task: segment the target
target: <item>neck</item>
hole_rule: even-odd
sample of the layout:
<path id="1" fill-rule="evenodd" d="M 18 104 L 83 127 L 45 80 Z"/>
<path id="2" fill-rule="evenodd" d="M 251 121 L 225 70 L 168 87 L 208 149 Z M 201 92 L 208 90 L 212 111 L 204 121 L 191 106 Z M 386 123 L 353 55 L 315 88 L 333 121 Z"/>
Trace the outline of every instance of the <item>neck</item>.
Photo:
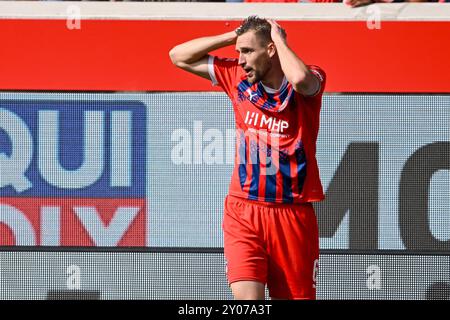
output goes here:
<path id="1" fill-rule="evenodd" d="M 272 67 L 267 73 L 265 77 L 261 81 L 265 86 L 278 90 L 282 84 L 284 76 L 284 74 L 279 63 L 275 64 L 275 62 Z"/>

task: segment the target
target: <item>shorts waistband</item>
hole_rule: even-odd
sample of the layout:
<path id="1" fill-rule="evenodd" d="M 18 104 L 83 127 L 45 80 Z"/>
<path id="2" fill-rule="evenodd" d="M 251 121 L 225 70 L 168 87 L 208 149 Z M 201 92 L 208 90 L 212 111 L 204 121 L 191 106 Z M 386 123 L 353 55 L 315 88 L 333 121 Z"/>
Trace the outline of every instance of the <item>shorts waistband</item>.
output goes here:
<path id="1" fill-rule="evenodd" d="M 242 202 L 262 207 L 280 208 L 296 206 L 301 207 L 308 207 L 312 206 L 312 203 L 308 202 L 300 203 L 287 203 L 267 202 L 259 201 L 255 200 L 251 200 L 249 199 L 236 196 L 229 194 L 228 193 L 227 198 L 228 198 L 234 199 L 233 200 Z"/>

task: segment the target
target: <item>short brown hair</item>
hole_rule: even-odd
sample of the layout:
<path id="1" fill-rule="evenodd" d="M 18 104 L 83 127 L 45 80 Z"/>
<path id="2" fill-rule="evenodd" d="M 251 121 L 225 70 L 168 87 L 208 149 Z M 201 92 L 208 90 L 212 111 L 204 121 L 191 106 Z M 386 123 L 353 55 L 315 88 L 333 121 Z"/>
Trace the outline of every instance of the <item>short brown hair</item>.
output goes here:
<path id="1" fill-rule="evenodd" d="M 243 21 L 240 26 L 236 30 L 236 34 L 239 36 L 249 31 L 254 31 L 257 36 L 262 40 L 262 44 L 265 45 L 272 41 L 271 36 L 271 26 L 267 20 L 254 15 L 255 16 L 250 16 Z"/>

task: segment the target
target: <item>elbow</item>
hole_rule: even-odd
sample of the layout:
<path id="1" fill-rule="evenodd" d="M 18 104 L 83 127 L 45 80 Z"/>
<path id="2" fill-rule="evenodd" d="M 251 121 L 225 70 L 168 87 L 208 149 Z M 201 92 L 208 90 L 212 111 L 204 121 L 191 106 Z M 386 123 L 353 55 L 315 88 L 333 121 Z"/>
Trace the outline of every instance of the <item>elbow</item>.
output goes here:
<path id="1" fill-rule="evenodd" d="M 291 83 L 292 83 L 295 90 L 296 91 L 302 94 L 309 96 L 314 94 L 318 91 L 317 86 L 319 85 L 315 77 L 312 73 L 313 72 L 306 72 L 301 74 L 300 74 L 295 77 L 294 78 Z"/>
<path id="2" fill-rule="evenodd" d="M 169 56 L 171 61 L 175 66 L 179 66 L 180 60 L 177 51 L 177 47 L 173 47 L 169 52 Z"/>

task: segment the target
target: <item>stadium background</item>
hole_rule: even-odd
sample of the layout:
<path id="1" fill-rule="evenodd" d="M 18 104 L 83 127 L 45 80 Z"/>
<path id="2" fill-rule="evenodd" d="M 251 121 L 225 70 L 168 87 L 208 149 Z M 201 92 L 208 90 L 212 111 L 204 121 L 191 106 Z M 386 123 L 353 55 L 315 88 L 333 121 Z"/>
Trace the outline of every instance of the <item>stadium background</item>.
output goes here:
<path id="1" fill-rule="evenodd" d="M 231 299 L 224 273 L 221 224 L 222 207 L 232 169 L 233 131 L 231 108 L 226 96 L 208 83 L 174 68 L 167 56 L 173 45 L 194 37 L 228 31 L 237 26 L 240 19 L 255 13 L 276 18 L 287 30 L 290 45 L 308 63 L 320 65 L 328 72 L 328 85 L 324 96 L 317 156 L 327 199 L 316 206 L 319 222 L 321 251 L 318 290 L 318 299 L 448 299 L 450 295 L 450 196 L 450 150 L 448 125 L 450 118 L 450 71 L 448 42 L 450 6 L 442 4 L 391 4 L 352 9 L 339 5 L 163 3 L 1 3 L 0 35 L 3 43 L 0 53 L 0 201 L 0 299 L 85 297 L 107 299 Z M 233 47 L 217 51 L 218 55 L 235 55 Z"/>

